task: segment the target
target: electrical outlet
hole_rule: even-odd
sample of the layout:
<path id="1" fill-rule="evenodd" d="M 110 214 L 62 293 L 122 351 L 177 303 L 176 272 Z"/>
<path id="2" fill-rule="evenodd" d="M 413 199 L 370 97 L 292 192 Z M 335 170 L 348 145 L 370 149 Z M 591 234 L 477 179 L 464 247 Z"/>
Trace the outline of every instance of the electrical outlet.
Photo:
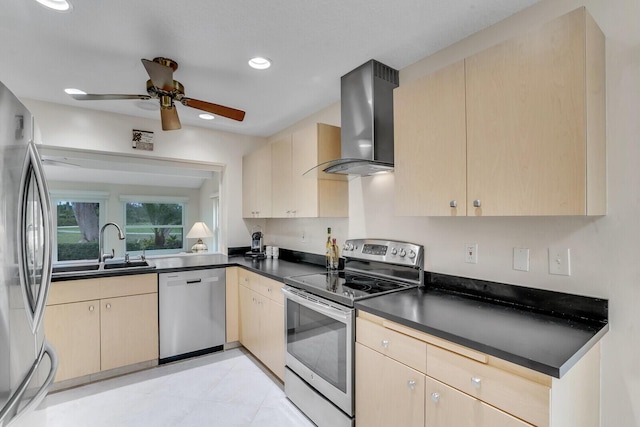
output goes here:
<path id="1" fill-rule="evenodd" d="M 513 248 L 513 269 L 515 270 L 529 272 L 529 248 Z"/>
<path id="2" fill-rule="evenodd" d="M 477 264 L 478 260 L 478 244 L 467 244 L 465 248 L 465 261 L 466 263 L 470 263 Z"/>
<path id="3" fill-rule="evenodd" d="M 570 248 L 549 248 L 549 274 L 571 276 L 570 259 Z"/>

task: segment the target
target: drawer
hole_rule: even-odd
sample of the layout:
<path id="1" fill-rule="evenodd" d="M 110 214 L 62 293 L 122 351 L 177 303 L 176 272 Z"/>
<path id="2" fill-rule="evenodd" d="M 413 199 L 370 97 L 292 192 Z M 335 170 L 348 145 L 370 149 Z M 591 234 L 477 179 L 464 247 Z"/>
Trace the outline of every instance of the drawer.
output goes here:
<path id="1" fill-rule="evenodd" d="M 100 279 L 82 279 L 78 280 L 53 282 L 52 281 L 47 300 L 47 305 L 53 305 L 100 299 Z"/>
<path id="2" fill-rule="evenodd" d="M 238 284 L 244 286 L 256 292 L 259 292 L 260 284 L 260 277 L 259 275 L 241 268 L 238 272 Z"/>
<path id="3" fill-rule="evenodd" d="M 427 351 L 427 375 L 500 409 L 537 426 L 549 426 L 549 410 L 550 388 L 501 369 L 475 361 L 435 346 L 429 345 Z"/>
<path id="4" fill-rule="evenodd" d="M 427 373 L 427 343 L 386 328 L 382 326 L 364 319 L 357 318 L 356 325 L 356 341 L 374 350 L 406 365 L 423 373 Z"/>
<path id="5" fill-rule="evenodd" d="M 154 273 L 150 274 L 132 275 L 119 276 L 100 278 L 100 298 L 109 298 L 136 295 L 154 293 L 158 293 L 158 275 Z"/>
<path id="6" fill-rule="evenodd" d="M 472 419 L 474 427 L 532 427 L 531 425 L 500 410 L 431 378 L 426 376 L 426 426 L 433 427 L 464 426 L 469 425 Z"/>
<path id="7" fill-rule="evenodd" d="M 262 295 L 268 298 L 277 302 L 282 305 L 284 305 L 284 294 L 282 294 L 281 289 L 285 284 L 265 277 L 261 277 L 261 281 L 258 292 Z"/>

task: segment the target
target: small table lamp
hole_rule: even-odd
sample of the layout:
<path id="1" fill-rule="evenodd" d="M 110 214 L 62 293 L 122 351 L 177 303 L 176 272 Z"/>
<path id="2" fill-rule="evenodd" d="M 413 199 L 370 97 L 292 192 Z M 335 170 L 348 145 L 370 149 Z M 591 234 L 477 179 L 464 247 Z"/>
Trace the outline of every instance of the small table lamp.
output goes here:
<path id="1" fill-rule="evenodd" d="M 186 237 L 189 238 L 198 238 L 197 242 L 191 248 L 192 252 L 197 253 L 207 252 L 208 250 L 207 246 L 202 240 L 202 238 L 212 237 L 214 235 L 204 222 L 196 222 L 192 227 L 188 233 Z"/>

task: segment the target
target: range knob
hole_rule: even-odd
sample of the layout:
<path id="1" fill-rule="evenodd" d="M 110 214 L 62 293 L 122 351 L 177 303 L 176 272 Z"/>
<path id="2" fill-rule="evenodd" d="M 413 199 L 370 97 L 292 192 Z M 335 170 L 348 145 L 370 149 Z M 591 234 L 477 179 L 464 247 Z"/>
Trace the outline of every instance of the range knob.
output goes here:
<path id="1" fill-rule="evenodd" d="M 405 250 L 401 248 L 399 253 L 400 257 L 404 257 L 406 256 L 406 252 Z"/>
<path id="2" fill-rule="evenodd" d="M 412 250 L 410 250 L 409 254 L 409 258 L 412 259 L 414 259 L 416 257 L 416 253 Z"/>
<path id="3" fill-rule="evenodd" d="M 398 252 L 396 248 L 392 248 L 391 253 L 393 255 L 397 255 Z"/>
<path id="4" fill-rule="evenodd" d="M 352 251 L 354 247 L 352 243 L 345 243 L 344 248 L 345 251 Z"/>

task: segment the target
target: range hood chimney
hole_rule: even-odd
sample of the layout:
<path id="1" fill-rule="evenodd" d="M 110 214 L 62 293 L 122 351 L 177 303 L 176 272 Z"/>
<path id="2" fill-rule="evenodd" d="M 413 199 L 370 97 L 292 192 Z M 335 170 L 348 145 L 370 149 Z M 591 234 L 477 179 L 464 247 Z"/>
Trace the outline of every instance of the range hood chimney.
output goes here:
<path id="1" fill-rule="evenodd" d="M 393 170 L 394 152 L 393 91 L 399 84 L 399 72 L 373 59 L 341 77 L 341 158 L 327 162 L 316 168 L 329 173 L 365 176 L 380 172 Z"/>

